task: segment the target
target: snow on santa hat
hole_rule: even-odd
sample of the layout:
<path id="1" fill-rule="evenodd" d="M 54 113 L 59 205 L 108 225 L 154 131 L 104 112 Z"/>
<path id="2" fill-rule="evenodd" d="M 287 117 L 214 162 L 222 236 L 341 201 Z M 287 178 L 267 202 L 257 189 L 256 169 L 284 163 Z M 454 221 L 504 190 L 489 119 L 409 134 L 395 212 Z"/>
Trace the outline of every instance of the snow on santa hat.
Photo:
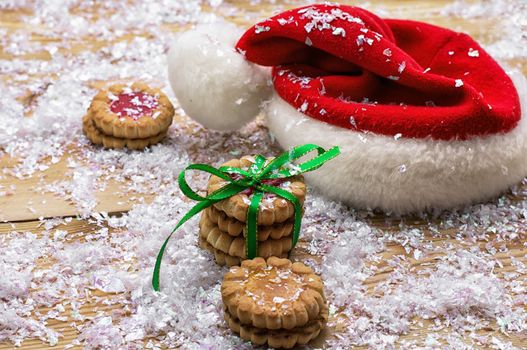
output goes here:
<path id="1" fill-rule="evenodd" d="M 169 53 L 169 76 L 172 87 L 185 112 L 206 127 L 222 130 L 235 129 L 250 121 L 263 109 L 270 130 L 284 149 L 304 143 L 315 143 L 325 147 L 340 145 L 343 155 L 313 173 L 307 174 L 308 181 L 329 196 L 357 207 L 378 208 L 391 212 L 403 213 L 432 208 L 451 208 L 492 198 L 523 179 L 527 173 L 527 82 L 520 72 L 506 73 L 470 36 L 421 22 L 380 18 L 362 8 L 324 4 L 289 10 L 256 24 L 242 35 L 236 27 L 224 23 L 199 27 L 180 36 Z"/>

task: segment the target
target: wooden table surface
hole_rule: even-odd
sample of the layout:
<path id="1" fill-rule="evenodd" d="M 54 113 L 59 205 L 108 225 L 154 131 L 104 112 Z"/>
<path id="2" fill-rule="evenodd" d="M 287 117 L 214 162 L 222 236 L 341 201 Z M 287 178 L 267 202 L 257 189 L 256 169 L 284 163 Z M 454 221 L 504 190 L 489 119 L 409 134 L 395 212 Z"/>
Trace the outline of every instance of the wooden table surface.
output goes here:
<path id="1" fill-rule="evenodd" d="M 39 218 L 62 217 L 75 217 L 78 211 L 68 198 L 56 196 L 39 190 L 44 184 L 68 178 L 67 156 L 48 169 L 25 179 L 19 179 L 8 176 L 0 177 L 0 188 L 13 188 L 12 193 L 0 197 L 0 220 L 4 221 L 0 226 L 0 235 L 14 231 L 29 231 L 38 234 L 43 230 L 39 223 Z M 501 26 L 500 18 L 477 18 L 469 20 L 452 16 L 443 16 L 440 11 L 442 7 L 452 2 L 445 0 L 427 0 L 423 1 L 399 0 L 386 0 L 384 1 L 370 1 L 376 6 L 381 6 L 398 17 L 405 17 L 421 20 L 467 32 L 480 41 L 487 42 L 495 39 L 495 33 Z M 148 202 L 153 199 L 154 194 L 139 194 L 135 200 L 126 200 L 127 194 L 120 184 L 110 182 L 104 191 L 95 193 L 98 203 L 95 210 L 111 213 L 117 213 L 127 211 L 141 198 Z M 515 269 L 511 264 L 511 256 L 526 264 L 526 234 L 520 240 L 507 242 L 508 252 L 496 255 L 503 265 L 494 271 L 499 275 Z M 20 19 L 30 15 L 26 10 L 0 10 L 0 28 L 32 34 L 32 27 Z M 401 245 L 395 243 L 387 246 L 387 250 L 378 254 L 384 259 L 398 255 L 406 256 L 413 261 L 416 272 L 422 267 L 437 263 L 434 257 L 416 260 L 405 251 Z M 63 334 L 57 348 L 62 348 L 76 338 L 78 332 L 70 324 L 71 319 L 65 321 L 49 320 L 49 326 Z M 96 50 L 107 44 L 90 37 L 78 37 L 69 49 L 72 56 L 86 50 Z M 481 332 L 491 334 L 520 348 L 527 348 L 527 334 L 512 334 L 508 337 L 499 332 L 497 326 Z M 84 234 L 93 230 L 93 225 L 84 220 L 75 219 L 60 228 L 74 235 L 79 234 L 81 239 Z M 19 56 L 6 52 L 0 46 L 0 60 L 24 60 L 28 59 L 51 60 L 50 56 L 44 52 L 36 52 Z M 230 1 L 239 7 L 261 12 L 262 18 L 273 12 L 276 6 L 267 2 L 259 5 L 253 5 L 243 1 Z M 429 333 L 430 322 L 424 321 L 423 326 L 409 331 L 401 340 L 410 340 L 424 341 Z M 443 231 L 440 238 L 430 238 L 431 244 L 442 244 L 447 241 L 454 245 L 463 245 L 455 236 L 455 228 L 450 231 Z M 381 262 L 378 273 L 365 282 L 372 287 L 384 280 L 392 269 Z M 82 311 L 89 321 L 89 317 L 113 307 L 99 304 L 85 303 Z M 39 349 L 47 347 L 39 339 L 23 341 L 21 349 Z M 17 160 L 6 156 L 0 159 L 0 165 L 4 170 L 14 166 Z M 527 64 L 523 59 L 511 58 L 507 63 L 520 67 L 527 75 Z M 250 24 L 242 15 L 230 20 L 245 25 Z M 51 261 L 41 261 L 38 268 L 48 268 L 53 262 Z M 15 77 L 8 74 L 0 78 L 8 83 Z M 382 216 L 371 220 L 374 224 L 376 220 L 386 229 Z M 0 349 L 11 349 L 13 344 L 0 344 Z M 31 40 L 41 41 L 46 39 L 34 35 Z M 300 245 L 300 254 L 308 254 Z M 172 26 L 169 30 L 178 30 L 177 26 Z M 49 310 L 44 308 L 39 312 L 44 313 Z M 38 73 L 32 79 L 39 79 Z M 31 99 L 30 95 L 21 98 Z M 525 274 L 520 278 L 525 281 Z"/>

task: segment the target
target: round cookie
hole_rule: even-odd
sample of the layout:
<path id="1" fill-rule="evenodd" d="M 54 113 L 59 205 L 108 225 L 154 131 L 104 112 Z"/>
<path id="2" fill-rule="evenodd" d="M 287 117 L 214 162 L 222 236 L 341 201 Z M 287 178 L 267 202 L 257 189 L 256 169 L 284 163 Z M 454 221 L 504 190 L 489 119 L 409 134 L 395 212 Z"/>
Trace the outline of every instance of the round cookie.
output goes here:
<path id="1" fill-rule="evenodd" d="M 121 148 L 126 147 L 130 149 L 142 149 L 148 146 L 159 143 L 166 135 L 167 131 L 166 130 L 157 135 L 151 137 L 134 139 L 120 138 L 106 135 L 96 127 L 92 119 L 91 113 L 89 113 L 83 117 L 83 131 L 90 141 L 95 144 L 102 145 L 107 148 Z"/>
<path id="2" fill-rule="evenodd" d="M 232 236 L 236 237 L 241 235 L 246 236 L 246 223 L 231 217 L 227 216 L 224 212 L 217 209 L 213 206 L 212 206 L 204 210 L 204 214 L 213 224 L 217 225 L 220 230 L 227 233 Z M 285 221 L 287 222 L 275 224 L 270 226 L 258 226 L 258 241 L 264 241 L 268 239 L 279 239 L 291 235 L 293 228 L 293 221 Z"/>
<path id="3" fill-rule="evenodd" d="M 223 303 L 229 314 L 243 324 L 262 329 L 277 330 L 282 329 L 289 330 L 307 325 L 311 321 L 319 319 L 327 309 L 326 300 L 324 296 L 322 279 L 314 273 L 312 269 L 300 262 L 293 263 L 289 260 L 271 257 L 266 260 L 262 258 L 241 261 L 241 267 L 232 267 L 224 277 L 221 289 Z"/>
<path id="4" fill-rule="evenodd" d="M 213 247 L 201 237 L 199 237 L 198 242 L 199 246 L 204 249 L 212 253 L 217 264 L 221 266 L 225 265 L 229 267 L 233 266 L 237 266 L 241 264 L 242 259 L 238 257 L 234 257 L 227 254 L 218 250 Z"/>
<path id="5" fill-rule="evenodd" d="M 294 207 L 290 202 L 273 194 L 266 193 L 260 205 L 258 213 L 258 225 L 269 226 L 277 223 L 281 223 L 293 217 L 294 213 Z M 250 204 L 250 200 L 253 190 L 249 189 L 214 204 L 215 208 L 226 213 L 227 216 L 232 217 L 242 222 L 246 222 L 247 218 L 247 211 Z M 290 192 L 303 204 L 306 196 L 306 188 L 303 177 L 299 174 L 289 178 L 283 179 L 264 180 L 264 183 L 280 187 Z M 254 157 L 247 156 L 240 159 L 233 159 L 223 164 L 223 166 L 230 166 L 238 168 L 247 169 L 254 163 Z M 226 181 L 216 176 L 211 176 L 208 185 L 207 193 L 210 194 L 215 191 L 226 185 Z"/>
<path id="6" fill-rule="evenodd" d="M 277 348 L 283 348 L 290 349 L 297 345 L 304 345 L 318 336 L 325 326 L 328 316 L 328 308 L 326 307 L 322 312 L 318 319 L 310 321 L 304 326 L 295 328 L 288 330 L 282 329 L 274 330 L 264 329 L 242 324 L 235 318 L 229 314 L 228 310 L 225 310 L 224 317 L 230 329 L 239 334 L 241 338 L 252 342 L 257 345 L 263 345 L 267 343 L 270 347 Z"/>
<path id="7" fill-rule="evenodd" d="M 241 259 L 246 259 L 245 238 L 241 236 L 234 237 L 225 232 L 221 231 L 218 226 L 211 222 L 206 215 L 202 215 L 199 225 L 200 231 L 200 237 L 215 249 L 233 257 L 237 257 Z M 272 256 L 284 256 L 292 249 L 292 237 L 285 237 L 277 240 L 271 239 L 264 241 L 258 243 L 258 255 L 265 258 Z"/>
<path id="8" fill-rule="evenodd" d="M 130 85 L 120 84 L 111 85 L 107 90 L 102 90 L 96 95 L 92 101 L 88 111 L 92 116 L 93 123 L 103 134 L 117 138 L 132 139 L 143 139 L 157 136 L 166 131 L 172 122 L 174 114 L 174 108 L 166 96 L 158 89 L 154 89 L 143 83 L 135 83 Z"/>

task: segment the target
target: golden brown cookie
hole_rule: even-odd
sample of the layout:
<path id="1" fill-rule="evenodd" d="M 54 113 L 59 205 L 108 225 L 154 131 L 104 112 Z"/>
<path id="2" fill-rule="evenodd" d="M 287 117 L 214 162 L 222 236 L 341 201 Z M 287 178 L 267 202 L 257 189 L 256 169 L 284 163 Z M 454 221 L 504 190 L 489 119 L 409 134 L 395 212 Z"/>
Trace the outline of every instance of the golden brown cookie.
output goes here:
<path id="1" fill-rule="evenodd" d="M 238 320 L 241 324 L 263 329 L 276 330 L 282 329 L 289 330 L 307 325 L 311 321 L 320 319 L 327 311 L 326 300 L 324 296 L 322 279 L 315 274 L 311 268 L 299 262 L 292 263 L 290 260 L 271 257 L 266 260 L 262 258 L 241 261 L 241 267 L 232 267 L 224 277 L 221 289 L 223 303 L 231 316 Z"/>
<path id="2" fill-rule="evenodd" d="M 230 217 L 225 214 L 224 212 L 217 209 L 212 206 L 204 210 L 204 214 L 213 224 L 217 225 L 220 230 L 227 233 L 232 236 L 236 237 L 241 235 L 246 236 L 246 223 Z M 293 224 L 292 219 L 283 223 L 280 223 L 269 226 L 258 226 L 258 241 L 264 241 L 270 239 L 279 239 L 291 235 L 293 228 Z"/>
<path id="3" fill-rule="evenodd" d="M 263 345 L 267 343 L 270 347 L 277 348 L 283 348 L 290 349 L 297 345 L 304 345 L 317 337 L 324 328 L 328 317 L 328 308 L 324 308 L 319 318 L 308 322 L 306 325 L 288 330 L 284 329 L 272 330 L 259 328 L 248 325 L 242 324 L 225 309 L 224 317 L 230 329 L 239 334 L 241 338 L 252 342 L 257 345 Z"/>
<path id="4" fill-rule="evenodd" d="M 214 255 L 215 260 L 218 265 L 223 266 L 225 265 L 229 267 L 234 266 L 238 266 L 242 262 L 241 258 L 231 256 L 214 248 L 201 237 L 200 236 L 198 242 L 200 247 L 210 252 Z"/>
<path id="5" fill-rule="evenodd" d="M 174 107 L 165 95 L 158 89 L 154 89 L 143 83 L 134 83 L 130 85 L 122 84 L 116 84 L 111 86 L 106 90 L 102 90 L 94 97 L 88 111 L 92 116 L 93 123 L 104 135 L 125 139 L 145 139 L 151 137 L 155 137 L 165 132 L 172 122 L 174 114 Z"/>
<path id="6" fill-rule="evenodd" d="M 88 139 L 95 144 L 102 145 L 107 148 L 121 148 L 126 147 L 130 149 L 142 149 L 148 146 L 153 145 L 161 141 L 166 135 L 166 130 L 158 135 L 142 139 L 133 139 L 119 138 L 106 135 L 94 125 L 90 112 L 87 115 L 83 117 L 83 130 Z"/>
<path id="7" fill-rule="evenodd" d="M 260 205 L 257 219 L 259 225 L 268 226 L 285 221 L 292 218 L 294 214 L 294 207 L 290 202 L 280 197 L 267 193 L 264 196 Z M 215 208 L 224 212 L 229 216 L 243 222 L 247 222 L 247 212 L 252 194 L 252 190 L 248 189 L 220 202 L 214 204 Z M 303 204 L 306 194 L 306 187 L 302 175 L 297 175 L 286 179 L 263 180 L 268 184 L 279 187 L 290 192 Z M 248 169 L 254 162 L 254 157 L 247 156 L 240 159 L 233 159 L 222 165 Z M 226 185 L 228 182 L 216 176 L 211 176 L 208 185 L 207 193 L 210 194 L 215 191 Z"/>
<path id="8" fill-rule="evenodd" d="M 246 259 L 245 238 L 241 236 L 234 237 L 225 232 L 221 231 L 218 226 L 211 222 L 205 214 L 201 218 L 199 226 L 200 228 L 200 237 L 213 247 L 213 248 L 231 256 Z M 277 240 L 271 239 L 264 241 L 258 243 L 258 255 L 265 258 L 272 256 L 284 256 L 292 249 L 292 237 L 285 237 Z"/>

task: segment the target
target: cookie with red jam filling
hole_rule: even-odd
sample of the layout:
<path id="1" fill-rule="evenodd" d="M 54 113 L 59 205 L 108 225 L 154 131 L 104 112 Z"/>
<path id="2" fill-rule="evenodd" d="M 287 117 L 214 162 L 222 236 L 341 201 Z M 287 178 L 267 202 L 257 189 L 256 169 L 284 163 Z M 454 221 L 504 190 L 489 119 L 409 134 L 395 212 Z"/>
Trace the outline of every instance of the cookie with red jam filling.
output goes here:
<path id="1" fill-rule="evenodd" d="M 106 89 L 99 92 L 94 98 L 83 121 L 83 130 L 91 141 L 109 148 L 116 148 L 127 147 L 136 149 L 157 143 L 163 138 L 172 122 L 174 114 L 174 108 L 166 96 L 158 89 L 150 87 L 143 83 L 134 83 L 132 84 L 115 84 Z"/>

